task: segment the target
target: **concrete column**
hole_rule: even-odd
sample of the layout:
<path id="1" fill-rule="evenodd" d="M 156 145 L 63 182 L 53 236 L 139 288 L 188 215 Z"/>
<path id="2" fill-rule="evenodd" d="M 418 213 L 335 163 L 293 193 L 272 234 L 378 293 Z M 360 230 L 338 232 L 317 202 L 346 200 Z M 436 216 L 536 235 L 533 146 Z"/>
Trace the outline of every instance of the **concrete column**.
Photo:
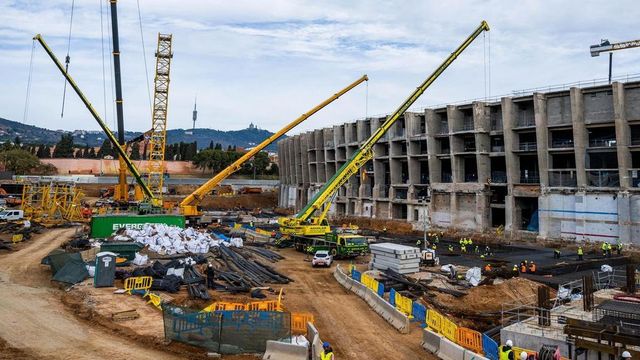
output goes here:
<path id="1" fill-rule="evenodd" d="M 475 133 L 476 157 L 476 162 L 478 179 L 478 183 L 488 183 L 491 177 L 490 160 L 489 154 L 490 150 L 490 138 L 489 134 L 490 124 L 489 109 L 484 102 L 473 102 L 473 113 Z"/>
<path id="2" fill-rule="evenodd" d="M 459 140 L 452 134 L 462 128 L 463 119 L 462 114 L 454 105 L 447 105 L 447 115 L 450 132 L 449 141 L 451 157 L 452 180 L 454 184 L 464 182 L 463 173 L 464 173 L 463 164 L 460 157 L 453 155 L 460 150 L 458 150 L 456 140 Z"/>
<path id="3" fill-rule="evenodd" d="M 441 177 L 441 163 L 436 155 L 438 151 L 435 138 L 434 136 L 440 124 L 436 124 L 436 118 L 435 111 L 431 109 L 426 109 L 425 111 L 426 123 L 427 143 L 428 157 L 429 173 L 430 183 L 438 183 L 442 182 Z"/>
<path id="4" fill-rule="evenodd" d="M 588 142 L 588 135 L 584 120 L 584 106 L 582 90 L 574 87 L 570 89 L 571 109 L 572 124 L 573 130 L 576 167 L 576 173 L 577 185 L 578 189 L 587 187 L 587 180 L 585 168 L 586 166 L 586 149 Z"/>
<path id="5" fill-rule="evenodd" d="M 520 182 L 519 158 L 513 153 L 514 145 L 514 135 L 513 128 L 515 124 L 514 104 L 511 97 L 505 97 L 501 99 L 502 115 L 502 120 L 504 132 L 505 155 L 505 159 L 507 178 L 507 195 L 505 198 L 505 234 L 512 237 L 514 229 L 513 222 L 517 219 L 516 212 L 515 199 L 513 195 L 514 184 Z"/>
<path id="6" fill-rule="evenodd" d="M 488 194 L 484 191 L 480 191 L 476 193 L 476 218 L 475 220 L 478 228 L 475 230 L 480 231 L 485 231 L 491 227 L 490 216 L 490 203 Z"/>
<path id="7" fill-rule="evenodd" d="M 630 149 L 629 147 L 631 143 L 631 132 L 625 113 L 625 101 L 624 84 L 619 82 L 615 82 L 612 84 L 613 96 L 614 118 L 616 137 L 616 143 L 620 182 L 620 187 L 626 190 L 631 188 L 632 184 L 629 169 L 632 168 L 632 161 Z"/>
<path id="8" fill-rule="evenodd" d="M 545 95 L 540 93 L 534 93 L 533 98 L 534 112 L 534 116 L 536 127 L 536 135 L 538 164 L 540 177 L 540 185 L 542 189 L 549 185 L 549 151 L 548 153 L 549 142 L 548 138 L 549 134 L 548 126 L 547 105 Z"/>

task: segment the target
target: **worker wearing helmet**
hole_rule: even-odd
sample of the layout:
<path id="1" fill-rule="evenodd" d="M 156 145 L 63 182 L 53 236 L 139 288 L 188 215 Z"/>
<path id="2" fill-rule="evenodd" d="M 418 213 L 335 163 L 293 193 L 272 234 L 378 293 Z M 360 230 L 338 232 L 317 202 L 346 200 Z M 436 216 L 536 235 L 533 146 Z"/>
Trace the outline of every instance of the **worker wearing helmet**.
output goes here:
<path id="1" fill-rule="evenodd" d="M 324 342 L 323 345 L 323 349 L 320 355 L 321 360 L 334 360 L 334 356 L 333 351 L 329 343 L 328 342 Z"/>
<path id="2" fill-rule="evenodd" d="M 578 260 L 581 261 L 583 261 L 583 257 L 584 253 L 583 249 L 581 245 L 579 245 L 577 252 L 578 256 Z"/>
<path id="3" fill-rule="evenodd" d="M 484 268 L 485 272 L 488 273 L 492 271 L 492 268 L 490 263 L 488 263 Z"/>
<path id="4" fill-rule="evenodd" d="M 512 346 L 513 348 L 513 343 L 511 340 L 507 340 L 505 344 L 505 345 L 499 347 L 499 360 L 514 360 L 514 356 Z"/>
<path id="5" fill-rule="evenodd" d="M 527 352 L 523 351 L 522 351 L 519 356 L 520 356 L 520 360 L 526 360 L 528 359 L 528 355 Z"/>
<path id="6" fill-rule="evenodd" d="M 533 260 L 532 260 L 530 264 L 529 265 L 529 272 L 532 273 L 536 273 L 536 265 Z"/>
<path id="7" fill-rule="evenodd" d="M 630 352 L 628 351 L 624 351 L 621 355 L 621 360 L 630 360 L 632 358 Z"/>

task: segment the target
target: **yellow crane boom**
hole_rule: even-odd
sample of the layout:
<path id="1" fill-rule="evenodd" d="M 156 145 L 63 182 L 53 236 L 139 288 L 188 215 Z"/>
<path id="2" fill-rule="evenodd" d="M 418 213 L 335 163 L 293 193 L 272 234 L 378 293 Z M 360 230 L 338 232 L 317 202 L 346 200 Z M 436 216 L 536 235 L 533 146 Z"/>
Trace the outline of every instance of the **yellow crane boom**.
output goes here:
<path id="1" fill-rule="evenodd" d="M 373 157 L 373 146 L 386 132 L 390 128 L 444 71 L 483 31 L 489 31 L 489 26 L 486 21 L 482 21 L 472 34 L 468 36 L 464 42 L 411 94 L 359 148 L 352 156 L 316 194 L 304 208 L 293 218 L 284 217 L 279 219 L 280 231 L 284 234 L 307 236 L 323 235 L 331 230 L 325 217 L 332 201 L 339 188 L 345 184 L 353 175 L 357 174 L 360 168 Z M 313 216 L 320 209 L 320 216 Z"/>
<path id="2" fill-rule="evenodd" d="M 195 216 L 200 215 L 197 207 L 201 200 L 226 178 L 241 168 L 242 164 L 247 161 L 256 154 L 290 130 L 323 108 L 363 82 L 368 80 L 367 74 L 363 76 L 340 91 L 299 117 L 246 153 L 233 163 L 205 183 L 192 193 L 185 198 L 179 205 L 181 213 L 186 216 Z"/>
<path id="3" fill-rule="evenodd" d="M 127 154 L 123 146 L 121 146 L 115 136 L 101 118 L 95 109 L 88 100 L 73 79 L 65 69 L 65 68 L 52 51 L 40 34 L 36 34 L 33 39 L 38 41 L 48 55 L 53 61 L 56 66 L 67 80 L 91 114 L 105 133 L 120 157 L 134 177 L 142 189 L 146 197 L 153 200 L 153 195 L 150 189 L 144 182 L 139 172 Z"/>
<path id="4" fill-rule="evenodd" d="M 158 34 L 158 40 L 156 54 L 156 68 L 154 82 L 154 96 L 152 120 L 152 127 L 149 142 L 150 147 L 148 165 L 148 181 L 149 187 L 155 197 L 154 206 L 162 206 L 162 193 L 165 165 L 165 152 L 167 121 L 168 99 L 170 76 L 170 69 L 172 54 L 172 34 Z"/>

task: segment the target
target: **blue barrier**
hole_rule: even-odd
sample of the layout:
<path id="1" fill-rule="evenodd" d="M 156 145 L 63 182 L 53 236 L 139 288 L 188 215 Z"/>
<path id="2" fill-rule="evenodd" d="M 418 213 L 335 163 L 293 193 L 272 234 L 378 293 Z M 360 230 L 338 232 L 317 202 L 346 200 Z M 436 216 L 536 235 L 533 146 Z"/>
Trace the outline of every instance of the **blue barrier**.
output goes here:
<path id="1" fill-rule="evenodd" d="M 396 306 L 395 301 L 395 297 L 396 293 L 395 289 L 391 288 L 389 294 L 389 303 L 393 306 L 395 307 Z"/>
<path id="2" fill-rule="evenodd" d="M 355 269 L 353 270 L 351 275 L 352 279 L 356 281 L 361 282 L 361 273 L 357 271 Z"/>
<path id="3" fill-rule="evenodd" d="M 217 232 L 213 232 L 213 235 L 218 239 L 222 240 L 226 242 L 229 242 L 230 240 L 230 238 L 224 234 Z"/>
<path id="4" fill-rule="evenodd" d="M 482 342 L 483 350 L 485 357 L 491 360 L 498 360 L 499 358 L 498 349 L 498 345 L 492 338 L 485 334 L 482 334 Z"/>
<path id="5" fill-rule="evenodd" d="M 412 305 L 412 309 L 413 321 L 419 322 L 422 328 L 426 326 L 427 310 L 425 306 L 421 304 L 416 301 L 414 301 Z"/>
<path id="6" fill-rule="evenodd" d="M 378 284 L 377 294 L 381 297 L 385 296 L 384 295 L 385 289 L 384 285 L 380 282 Z"/>

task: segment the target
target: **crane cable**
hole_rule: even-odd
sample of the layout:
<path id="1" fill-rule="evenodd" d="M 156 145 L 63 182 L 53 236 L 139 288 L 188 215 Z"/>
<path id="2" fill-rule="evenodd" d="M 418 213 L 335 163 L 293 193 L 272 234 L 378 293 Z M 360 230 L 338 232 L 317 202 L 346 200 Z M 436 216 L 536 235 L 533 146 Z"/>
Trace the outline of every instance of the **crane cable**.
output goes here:
<path id="1" fill-rule="evenodd" d="M 149 108 L 151 112 L 151 116 L 153 116 L 153 108 L 150 89 L 150 85 L 149 74 L 147 64 L 145 45 L 143 32 L 142 21 L 140 6 L 139 0 L 137 0 L 137 6 L 139 22 L 139 26 L 141 38 L 143 58 L 145 71 L 147 90 L 148 94 Z"/>
<path id="2" fill-rule="evenodd" d="M 104 42 L 104 31 L 103 0 L 98 0 L 100 7 L 100 18 L 101 22 L 100 24 L 101 38 L 102 70 L 103 94 L 104 119 L 105 123 L 109 122 L 108 121 L 106 87 L 105 54 L 104 47 L 105 49 Z"/>
<path id="3" fill-rule="evenodd" d="M 70 61 L 70 43 L 71 39 L 72 29 L 74 10 L 75 0 L 72 0 L 71 9 L 70 21 L 69 26 L 67 53 L 65 60 L 65 72 L 68 73 L 68 69 Z M 67 81 L 65 76 L 62 103 L 61 118 L 65 117 L 64 116 L 64 109 L 65 105 L 66 93 Z"/>
<path id="4" fill-rule="evenodd" d="M 27 85 L 25 100 L 24 110 L 23 117 L 23 123 L 26 124 L 28 117 L 28 113 L 30 101 L 30 95 L 32 79 L 33 67 L 33 61 L 35 46 L 35 40 L 32 40 L 32 45 L 29 66 Z"/>

